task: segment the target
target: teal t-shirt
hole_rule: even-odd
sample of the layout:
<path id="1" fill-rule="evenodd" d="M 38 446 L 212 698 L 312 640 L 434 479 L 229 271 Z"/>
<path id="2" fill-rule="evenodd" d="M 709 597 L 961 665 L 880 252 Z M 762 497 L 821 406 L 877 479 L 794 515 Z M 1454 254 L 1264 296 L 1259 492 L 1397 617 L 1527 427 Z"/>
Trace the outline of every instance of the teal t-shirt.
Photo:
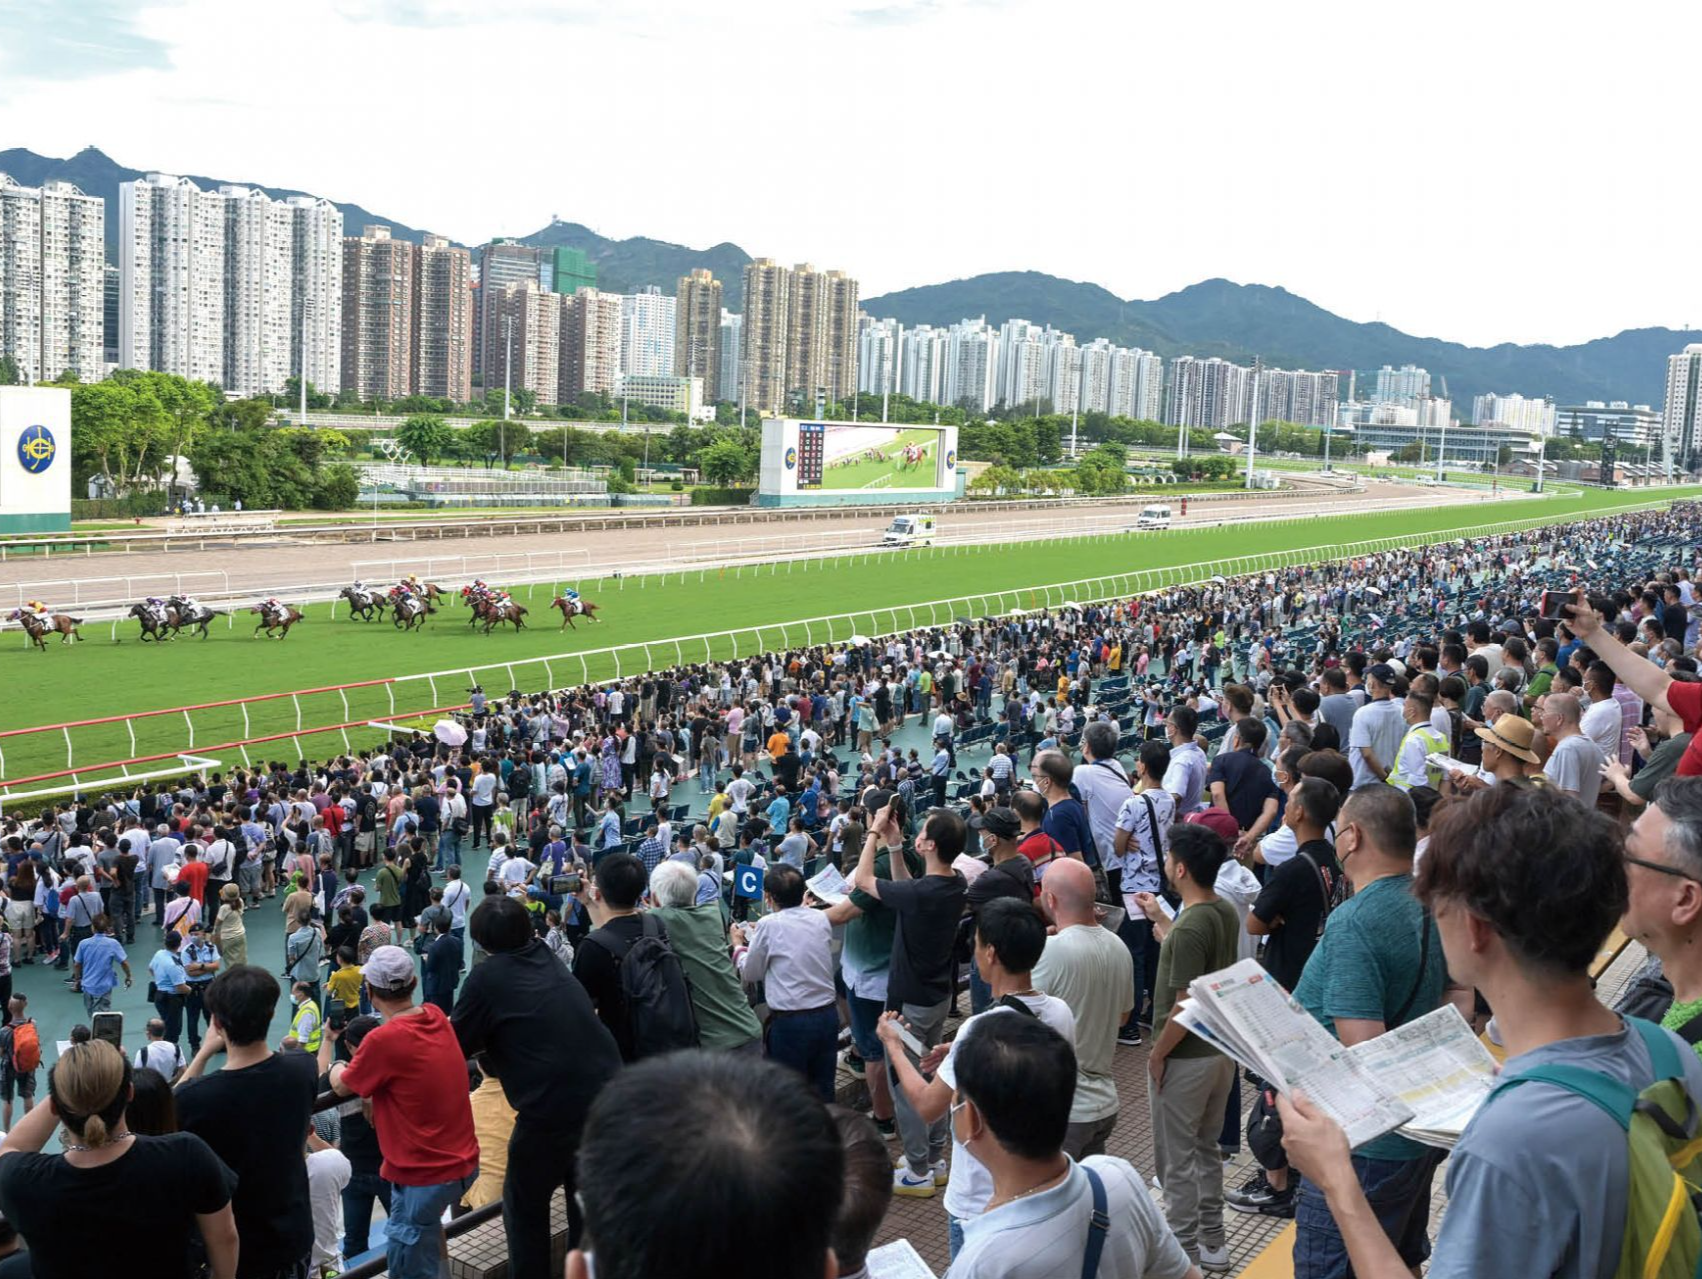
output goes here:
<path id="1" fill-rule="evenodd" d="M 1307 963 L 1293 996 L 1334 1035 L 1336 1019 L 1382 1021 L 1390 1029 L 1422 1016 L 1438 1007 L 1446 981 L 1445 959 L 1438 931 L 1412 892 L 1412 876 L 1408 874 L 1378 879 L 1337 907 L 1328 918 L 1324 933 Z M 1391 1133 L 1359 1147 L 1354 1153 L 1372 1158 L 1407 1161 L 1422 1156 L 1429 1148 Z M 1421 927 L 1430 931 L 1428 953 L 1420 975 Z"/>

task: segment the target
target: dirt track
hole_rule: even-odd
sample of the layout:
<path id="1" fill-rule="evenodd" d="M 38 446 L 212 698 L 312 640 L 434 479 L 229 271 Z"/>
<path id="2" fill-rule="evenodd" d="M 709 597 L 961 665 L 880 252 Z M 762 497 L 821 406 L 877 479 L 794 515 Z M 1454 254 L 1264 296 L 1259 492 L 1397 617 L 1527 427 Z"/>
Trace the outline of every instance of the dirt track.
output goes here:
<path id="1" fill-rule="evenodd" d="M 279 540 L 197 552 L 109 553 L 11 561 L 0 567 L 0 605 L 10 601 L 9 584 L 41 584 L 43 598 L 60 607 L 73 601 L 68 579 L 83 579 L 79 599 L 112 599 L 165 593 L 170 584 L 161 575 L 223 571 L 232 591 L 262 591 L 310 583 L 351 582 L 359 562 L 369 583 L 414 570 L 426 575 L 428 558 L 438 563 L 431 571 L 455 586 L 471 575 L 500 581 L 503 567 L 491 563 L 493 555 L 554 557 L 569 550 L 568 577 L 594 567 L 602 572 L 662 562 L 671 556 L 726 557 L 787 553 L 877 543 L 887 520 L 849 511 L 812 520 L 806 528 L 776 523 L 770 533 L 762 525 L 644 528 L 586 534 L 455 538 L 425 542 L 293 544 Z M 1231 502 L 1190 499 L 1188 515 L 1174 519 L 1177 526 L 1209 525 L 1231 518 L 1321 513 L 1319 507 L 1338 508 L 1343 512 L 1490 502 L 1487 494 L 1470 490 L 1372 483 L 1363 492 L 1338 494 L 1324 492 Z M 941 540 L 1021 540 L 1026 536 L 1099 526 L 1107 532 L 1131 527 L 1137 514 L 1153 497 L 1092 507 L 988 513 L 964 507 L 939 514 Z M 217 580 L 204 577 L 185 583 L 194 593 L 211 594 L 223 587 Z M 1181 498 L 1169 498 L 1173 512 L 1180 512 Z M 131 579 L 92 584 L 92 579 Z M 453 561 L 468 556 L 465 568 Z"/>

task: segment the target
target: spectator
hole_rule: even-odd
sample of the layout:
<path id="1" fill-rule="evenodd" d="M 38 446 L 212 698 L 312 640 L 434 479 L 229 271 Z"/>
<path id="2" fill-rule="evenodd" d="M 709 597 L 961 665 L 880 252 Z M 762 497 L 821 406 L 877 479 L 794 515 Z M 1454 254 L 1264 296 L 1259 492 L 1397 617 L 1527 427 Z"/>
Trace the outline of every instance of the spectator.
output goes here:
<path id="1" fill-rule="evenodd" d="M 1174 797 L 1178 820 L 1204 806 L 1207 776 L 1209 768 L 1205 754 L 1194 738 L 1198 730 L 1198 713 L 1186 704 L 1179 704 L 1172 709 L 1165 721 L 1166 738 L 1171 750 L 1170 763 L 1164 778 L 1164 789 Z"/>
<path id="2" fill-rule="evenodd" d="M 868 1279 L 866 1257 L 892 1198 L 891 1163 L 882 1134 L 864 1113 L 834 1104 L 827 1109 L 839 1133 L 844 1156 L 843 1187 L 830 1238 L 841 1279 Z"/>
<path id="3" fill-rule="evenodd" d="M 1364 681 L 1370 700 L 1355 712 L 1348 743 L 1348 758 L 1353 768 L 1354 788 L 1385 781 L 1394 766 L 1401 741 L 1406 731 L 1403 703 L 1394 700 L 1393 694 L 1397 677 L 1392 667 L 1385 663 L 1379 663 L 1367 669 Z"/>
<path id="4" fill-rule="evenodd" d="M 181 1131 L 176 1114 L 175 1097 L 170 1079 L 151 1067 L 139 1066 L 132 1071 L 132 1093 L 125 1112 L 127 1125 L 133 1133 L 157 1136 Z M 6 1279 L 5 1272 L 0 1269 L 0 1279 Z M 179 1073 L 182 1067 L 179 1057 Z"/>
<path id="5" fill-rule="evenodd" d="M 305 1264 L 314 1239 L 302 1144 L 316 1096 L 317 1072 L 312 1058 L 300 1053 L 275 1053 L 265 1040 L 281 992 L 277 980 L 265 970 L 247 964 L 221 972 L 206 989 L 209 1029 L 177 1088 L 177 1104 L 183 1131 L 200 1136 L 238 1179 L 232 1204 L 241 1244 L 236 1279 L 267 1279 Z M 204 1074 L 210 1059 L 222 1051 L 226 1060 L 216 1073 Z M 173 1038 L 168 1018 L 167 1038 Z"/>
<path id="6" fill-rule="evenodd" d="M 1248 716 L 1237 723 L 1235 748 L 1220 751 L 1207 773 L 1207 782 L 1213 806 L 1232 815 L 1240 832 L 1250 831 L 1258 822 L 1261 832 L 1275 817 L 1278 806 L 1278 793 L 1271 771 L 1262 758 L 1268 735 L 1265 721 Z"/>
<path id="7" fill-rule="evenodd" d="M 145 1026 L 146 1044 L 136 1051 L 134 1065 L 136 1069 L 151 1069 L 170 1082 L 175 1083 L 185 1068 L 186 1064 L 179 1046 L 165 1038 L 165 1026 L 162 1020 L 156 1017 L 149 1020 Z"/>
<path id="8" fill-rule="evenodd" d="M 317 1275 L 341 1271 L 343 1264 L 340 1229 L 342 1193 L 346 1190 L 352 1175 L 350 1161 L 336 1146 L 326 1141 L 311 1124 L 307 1132 L 305 1158 L 315 1235 L 309 1262 Z"/>
<path id="9" fill-rule="evenodd" d="M 1691 740 L 1691 734 L 1684 732 L 1679 717 L 1657 707 L 1652 707 L 1652 728 L 1632 727 L 1628 739 L 1634 751 L 1644 759 L 1644 765 L 1633 774 L 1615 758 L 1603 764 L 1603 780 L 1613 787 L 1630 810 L 1644 808 L 1651 800 L 1657 787 L 1666 780 L 1676 775 L 1677 766 Z"/>
<path id="10" fill-rule="evenodd" d="M 427 949 L 422 966 L 422 997 L 424 1002 L 434 1005 L 447 1016 L 453 1010 L 456 989 L 463 968 L 464 946 L 451 932 L 451 916 L 445 907 L 441 914 L 433 920 L 434 937 Z"/>
<path id="11" fill-rule="evenodd" d="M 120 969 L 127 989 L 134 983 L 124 947 L 110 935 L 111 921 L 104 912 L 97 911 L 92 917 L 92 932 L 77 945 L 72 977 L 76 989 L 81 992 L 86 1012 L 92 1021 L 94 1014 L 110 1008 L 112 992 L 117 987 Z"/>
<path id="12" fill-rule="evenodd" d="M 683 863 L 668 861 L 657 867 L 650 877 L 650 893 L 656 917 L 666 929 L 671 946 L 685 974 L 703 1048 L 712 1050 L 761 1052 L 763 1029 L 751 1008 L 729 955 L 719 895 L 699 905 L 697 876 Z"/>
<path id="13" fill-rule="evenodd" d="M 1126 915 L 1118 934 L 1131 954 L 1136 1004 L 1118 1032 L 1118 1043 L 1131 1046 L 1140 1044 L 1139 1023 L 1151 1013 L 1144 1011 L 1152 995 L 1159 949 L 1152 925 L 1133 898 L 1140 893 L 1158 893 L 1163 887 L 1165 833 L 1174 822 L 1176 799 L 1163 788 L 1163 779 L 1169 767 L 1170 750 L 1162 741 L 1143 742 L 1138 754 L 1136 791 L 1124 800 L 1116 821 L 1115 850 L 1121 865 L 1117 878 L 1118 890 Z"/>
<path id="14" fill-rule="evenodd" d="M 1416 893 L 1436 918 L 1449 972 L 1463 985 L 1477 988 L 1494 1007 L 1508 1055 L 1496 1090 L 1468 1124 L 1448 1160 L 1447 1204 L 1427 1273 L 1434 1279 L 1475 1279 L 1487 1275 L 1593 1276 L 1619 1273 L 1628 1200 L 1626 1138 L 1623 1126 L 1566 1084 L 1522 1082 L 1520 1076 L 1536 1069 L 1573 1066 L 1639 1091 L 1670 1072 L 1678 1075 L 1693 1104 L 1702 1096 L 1702 1064 L 1672 1033 L 1622 1021 L 1596 1000 L 1588 968 L 1627 907 L 1627 871 L 1613 822 L 1552 789 L 1497 785 L 1437 815 Z M 1398 1248 L 1339 1129 L 1299 1095 L 1279 1099 L 1289 1156 L 1326 1201 L 1354 1273 L 1370 1279 L 1408 1275 L 1411 1254 Z M 1656 872 L 1635 861 L 1630 872 L 1667 881 L 1702 873 L 1690 841 L 1669 839 L 1639 843 L 1639 857 L 1672 870 Z M 1629 918 L 1650 918 L 1651 899 L 1639 907 L 1633 890 Z"/>
<path id="15" fill-rule="evenodd" d="M 551 1196 L 560 1187 L 566 1194 L 570 1246 L 578 1244 L 581 1222 L 575 1191 L 575 1161 L 585 1117 L 594 1097 L 622 1064 L 616 1041 L 597 1016 L 583 986 L 537 937 L 525 908 L 511 898 L 492 897 L 482 901 L 469 918 L 469 933 L 486 958 L 469 973 L 455 1005 L 453 1024 L 465 1056 L 486 1055 L 517 1118 L 509 1148 L 503 1202 L 510 1271 L 514 1279 L 543 1279 L 551 1274 Z"/>
<path id="16" fill-rule="evenodd" d="M 1515 714 L 1498 715 L 1494 722 L 1477 729 L 1474 734 L 1481 743 L 1481 779 L 1493 784 L 1520 779 L 1525 776 L 1525 766 L 1538 764 L 1538 758 L 1532 747 L 1535 731 L 1531 723 Z"/>
<path id="17" fill-rule="evenodd" d="M 255 1272 L 238 1269 L 238 1228 L 232 1214 L 233 1175 L 201 1138 L 191 1134 L 141 1135 L 129 1131 L 125 1111 L 131 1097 L 132 1070 L 120 1051 L 102 1040 L 72 1046 L 55 1064 L 50 1085 L 54 1102 L 31 1111 L 0 1145 L 0 1207 L 7 1221 L 30 1241 L 33 1272 L 39 1279 L 76 1279 L 113 1272 L 114 1239 L 151 1242 L 125 1257 L 120 1271 L 138 1279 L 177 1279 L 185 1273 L 184 1247 L 193 1232 L 203 1241 L 209 1273 L 219 1279 Z M 58 1154 L 40 1153 L 61 1123 L 75 1141 Z"/>
<path id="18" fill-rule="evenodd" d="M 1702 1054 L 1702 967 L 1693 951 L 1702 937 L 1702 778 L 1674 778 L 1662 783 L 1624 840 L 1630 902 L 1622 926 L 1628 934 L 1642 940 L 1672 987 L 1672 1000 L 1660 1024 L 1680 1034 Z"/>
<path id="19" fill-rule="evenodd" d="M 384 1156 L 382 1175 L 392 1188 L 386 1235 L 386 1268 L 392 1279 L 436 1279 L 445 1247 L 439 1220 L 447 1206 L 458 1201 L 477 1175 L 478 1148 L 466 1086 L 466 1065 L 451 1024 L 438 1007 L 412 1001 L 417 981 L 412 958 L 399 946 L 377 948 L 361 969 L 369 995 L 383 1023 L 365 1036 L 349 1064 L 333 1063 L 325 1045 L 319 1051 L 331 1090 L 341 1096 L 360 1096 L 372 1102 L 372 1121 Z M 327 1028 L 326 1038 L 333 1041 L 339 1032 Z"/>
<path id="20" fill-rule="evenodd" d="M 969 915 L 977 916 L 982 908 L 992 900 L 1009 899 L 1018 901 L 1032 909 L 1037 893 L 1033 863 L 1021 853 L 1018 844 L 1022 822 L 1010 808 L 995 807 L 969 817 L 968 826 L 977 836 L 982 861 L 991 863 L 990 868 L 968 885 L 965 901 Z M 990 984 L 972 963 L 970 970 L 972 1013 L 984 1011 L 991 1002 Z"/>
<path id="21" fill-rule="evenodd" d="M 1050 868 L 1042 884 L 1041 907 L 1055 928 L 1033 973 L 1037 988 L 1066 1002 L 1075 1018 L 1075 1054 L 1079 1074 L 1063 1148 L 1073 1159 L 1103 1152 L 1108 1135 L 1114 1130 L 1120 1105 L 1112 1070 L 1118 1033 L 1133 1014 L 1136 997 L 1132 967 L 1126 945 L 1098 923 L 1092 874 L 1082 864 L 1060 861 Z"/>
<path id="22" fill-rule="evenodd" d="M 951 1111 L 955 1139 L 985 1168 L 991 1179 L 991 1209 L 965 1223 L 963 1246 L 945 1279 L 1039 1279 L 1094 1273 L 1102 1279 L 1198 1279 L 1198 1274 L 1159 1214 L 1139 1173 L 1125 1160 L 1097 1154 L 1077 1164 L 1063 1150 L 1078 1069 L 1067 1041 L 1036 1017 L 994 1017 L 956 1053 L 956 1099 Z"/>
<path id="23" fill-rule="evenodd" d="M 1341 807 L 1337 789 L 1318 777 L 1301 777 L 1290 793 L 1283 820 L 1297 841 L 1297 854 L 1271 871 L 1245 922 L 1249 934 L 1266 937 L 1262 963 L 1285 990 L 1294 991 L 1334 904 L 1339 900 L 1342 874 L 1332 845 L 1324 837 Z M 1250 1076 L 1258 1092 L 1248 1127 L 1249 1146 L 1261 1165 L 1245 1185 L 1224 1195 L 1228 1203 L 1239 1210 L 1277 1216 L 1293 1216 L 1296 1187 L 1279 1146 L 1261 1138 L 1274 1125 L 1274 1097 Z"/>
<path id="24" fill-rule="evenodd" d="M 648 880 L 642 862 L 631 854 L 613 853 L 596 863 L 586 904 L 596 926 L 575 949 L 573 972 L 591 999 L 599 1017 L 614 1036 L 624 1061 L 636 1060 L 638 1053 L 631 1016 L 621 976 L 621 963 L 633 945 L 645 934 L 647 927 L 658 929 L 664 942 L 667 937 L 658 920 L 647 923 L 637 909 Z"/>
<path id="25" fill-rule="evenodd" d="M 763 885 L 769 912 L 755 926 L 734 924 L 730 931 L 734 962 L 744 983 L 764 982 L 764 995 L 770 1014 L 766 1030 L 767 1057 L 800 1072 L 824 1103 L 833 1100 L 838 1028 L 831 950 L 832 926 L 824 914 L 804 905 L 804 878 L 798 869 L 783 863 L 769 867 Z"/>
<path id="26" fill-rule="evenodd" d="M 1230 1268 L 1223 1227 L 1222 1161 L 1217 1144 L 1234 1079 L 1234 1064 L 1174 1019 L 1175 1008 L 1192 980 L 1235 963 L 1240 923 L 1234 907 L 1215 893 L 1218 874 L 1227 859 L 1227 843 L 1201 824 L 1185 823 L 1171 828 L 1166 868 L 1170 882 L 1182 898 L 1182 907 L 1173 921 L 1165 916 L 1153 895 L 1143 895 L 1138 901 L 1161 939 L 1154 1002 L 1154 1038 L 1148 1065 L 1155 1162 L 1165 1198 L 1166 1216 L 1184 1251 L 1205 1271 L 1220 1272 Z"/>
<path id="27" fill-rule="evenodd" d="M 388 1213 L 392 1187 L 381 1177 L 382 1157 L 377 1137 L 360 1099 L 342 1102 L 337 1111 L 338 1147 L 350 1162 L 350 1179 L 341 1192 L 343 1227 L 342 1254 L 346 1260 L 358 1257 L 368 1252 L 373 1205 L 376 1200 Z M 331 1043 L 331 1054 L 337 1061 L 348 1062 L 366 1034 L 378 1026 L 378 1019 L 370 1014 L 350 1018 L 341 1035 Z M 319 1085 L 321 1091 L 329 1091 L 329 1082 L 322 1070 Z"/>
<path id="28" fill-rule="evenodd" d="M 903 857 L 890 861 L 892 880 L 882 880 L 873 872 L 877 847 L 901 848 L 903 815 L 900 802 L 894 799 L 875 810 L 852 880 L 853 885 L 894 911 L 897 919 L 892 951 L 886 1008 L 898 1012 L 926 1051 L 940 1041 L 952 987 L 953 946 L 966 892 L 964 877 L 951 864 L 964 849 L 966 826 L 955 814 L 938 809 L 929 814 L 914 842 L 924 858 L 925 870 L 921 877 L 911 878 Z M 889 1060 L 889 1083 L 893 1085 L 896 1122 L 904 1147 L 905 1166 L 895 1170 L 894 1193 L 927 1198 L 948 1179 L 943 1156 L 948 1127 L 944 1117 L 926 1124 L 898 1091 Z"/>
<path id="29" fill-rule="evenodd" d="M 1032 760 L 1031 769 L 1036 790 L 1047 802 L 1047 811 L 1042 826 L 1060 845 L 1068 856 L 1078 858 L 1103 875 L 1091 828 L 1083 805 L 1070 792 L 1072 769 L 1066 756 L 1059 750 L 1043 750 Z"/>
<path id="30" fill-rule="evenodd" d="M 26 1012 L 28 997 L 18 993 L 7 1001 L 8 1020 L 0 1030 L 0 1126 L 9 1132 L 13 1125 L 13 1104 L 15 1095 L 22 1101 L 22 1114 L 27 1115 L 35 1103 L 37 1088 L 37 1071 L 42 1057 L 39 1032 Z M 27 1047 L 27 1041 L 34 1038 L 34 1047 Z M 20 1036 L 20 1027 L 30 1027 Z"/>
<path id="31" fill-rule="evenodd" d="M 838 1133 L 825 1109 L 790 1071 L 721 1054 L 684 1052 L 646 1061 L 620 1073 L 597 1100 L 586 1126 L 580 1161 L 585 1219 L 584 1247 L 569 1253 L 566 1279 L 655 1279 L 660 1276 L 738 1275 L 746 1279 L 821 1279 L 835 1269 L 829 1246 L 842 1193 L 844 1157 Z M 658 1203 L 669 1205 L 665 1215 L 654 1212 Z"/>
<path id="32" fill-rule="evenodd" d="M 880 1035 L 908 1103 L 927 1122 L 948 1115 L 957 1085 L 953 1059 L 982 1025 L 1004 1013 L 1038 1018 L 1072 1044 L 1075 1036 L 1075 1018 L 1067 1002 L 1034 989 L 1032 971 L 1047 944 L 1046 926 L 1029 904 L 1006 900 L 990 901 L 977 918 L 974 956 L 977 967 L 986 972 L 994 1000 L 986 1011 L 964 1021 L 948 1048 L 937 1048 L 919 1063 L 912 1063 L 899 1036 L 896 1014 L 886 1013 L 880 1024 Z M 962 1248 L 965 1223 L 985 1212 L 993 1193 L 992 1179 L 984 1168 L 953 1135 L 952 1176 L 945 1195 L 951 1255 L 954 1259 Z M 922 1068 L 933 1070 L 933 1079 L 924 1079 Z"/>
<path id="33" fill-rule="evenodd" d="M 1412 860 L 1416 837 L 1414 810 L 1409 796 L 1392 787 L 1372 786 L 1352 792 L 1338 815 L 1336 851 L 1355 895 L 1331 912 L 1293 996 L 1345 1045 L 1352 1046 L 1432 1011 L 1442 999 L 1446 968 L 1435 923 L 1412 893 Z M 1432 1178 L 1438 1160 L 1434 1150 L 1392 1133 L 1367 1143 L 1354 1152 L 1353 1168 L 1382 1228 L 1408 1267 L 1419 1267 L 1429 1252 L 1428 1223 Z M 1332 1279 L 1346 1273 L 1347 1250 L 1320 1185 L 1303 1178 L 1297 1199 L 1296 1279 Z"/>
<path id="34" fill-rule="evenodd" d="M 1582 733 L 1580 722 L 1581 708 L 1576 697 L 1554 691 L 1542 700 L 1539 721 L 1553 746 L 1542 771 L 1554 787 L 1579 799 L 1587 806 L 1594 807 L 1601 786 L 1604 757 L 1593 741 Z"/>
<path id="35" fill-rule="evenodd" d="M 1437 729 L 1432 721 L 1434 701 L 1423 693 L 1414 690 L 1408 692 L 1401 705 L 1405 730 L 1395 754 L 1395 762 L 1388 779 L 1390 784 L 1404 790 L 1422 786 L 1438 786 L 1442 779 L 1442 769 L 1428 762 L 1431 755 L 1449 753 L 1449 737 Z"/>
<path id="36" fill-rule="evenodd" d="M 1679 719 L 1682 729 L 1693 736 L 1677 767 L 1678 777 L 1702 775 L 1702 736 L 1695 735 L 1702 726 L 1702 683 L 1676 681 L 1671 674 L 1629 649 L 1604 624 L 1604 619 L 1583 599 L 1583 592 L 1578 592 L 1576 601 L 1570 608 L 1572 630 L 1612 671 L 1629 692 L 1656 709 L 1667 711 Z"/>
<path id="37" fill-rule="evenodd" d="M 481 1083 L 471 1094 L 470 1103 L 479 1150 L 477 1179 L 462 1198 L 462 1204 L 470 1209 L 501 1202 L 506 1179 L 508 1146 L 512 1142 L 517 1114 L 508 1101 L 487 1055 L 481 1054 L 473 1060 Z"/>

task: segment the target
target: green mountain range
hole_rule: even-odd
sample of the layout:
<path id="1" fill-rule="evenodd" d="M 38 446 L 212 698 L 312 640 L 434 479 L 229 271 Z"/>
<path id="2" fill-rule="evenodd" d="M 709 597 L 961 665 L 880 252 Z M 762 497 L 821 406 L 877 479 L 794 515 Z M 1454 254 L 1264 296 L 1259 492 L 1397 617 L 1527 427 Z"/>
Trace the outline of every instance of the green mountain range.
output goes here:
<path id="1" fill-rule="evenodd" d="M 1372 371 L 1384 364 L 1416 363 L 1430 370 L 1438 390 L 1445 376 L 1458 415 L 1469 416 L 1472 395 L 1489 392 L 1550 396 L 1560 403 L 1619 399 L 1661 407 L 1667 356 L 1702 338 L 1702 332 L 1643 327 L 1572 346 L 1502 344 L 1484 348 L 1406 334 L 1384 323 L 1354 323 L 1281 288 L 1211 279 L 1154 300 L 1122 299 L 1100 286 L 1033 272 L 998 272 L 863 299 L 863 310 L 911 324 L 947 325 L 965 317 L 983 316 L 995 326 L 1014 316 L 1063 329 L 1084 343 L 1103 336 L 1120 345 L 1142 346 L 1167 357 L 1185 353 L 1250 361 L 1256 354 L 1271 366 Z M 581 248 L 597 266 L 600 287 L 625 292 L 653 284 L 670 291 L 681 274 L 706 267 L 724 284 L 724 304 L 733 311 L 741 307 L 743 268 L 751 256 L 730 242 L 699 249 L 641 237 L 613 240 L 576 223 L 559 221 L 519 239 L 526 244 Z M 61 178 L 106 201 L 108 260 L 116 261 L 119 183 L 143 176 L 147 170 L 126 168 L 91 146 L 68 159 L 46 157 L 21 148 L 0 152 L 0 170 L 27 186 Z M 351 203 L 338 203 L 350 234 L 370 223 L 386 223 L 397 238 L 418 241 L 422 230 Z M 305 193 L 258 182 L 241 182 L 278 197 Z M 205 188 L 236 180 L 186 175 Z"/>

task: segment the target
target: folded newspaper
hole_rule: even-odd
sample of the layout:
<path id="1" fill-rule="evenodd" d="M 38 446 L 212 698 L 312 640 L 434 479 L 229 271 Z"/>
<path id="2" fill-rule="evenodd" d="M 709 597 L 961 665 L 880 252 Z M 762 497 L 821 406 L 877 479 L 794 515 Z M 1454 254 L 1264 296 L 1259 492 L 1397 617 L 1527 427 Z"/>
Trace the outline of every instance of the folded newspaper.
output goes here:
<path id="1" fill-rule="evenodd" d="M 1339 1043 L 1256 962 L 1249 959 L 1193 981 L 1175 1013 L 1180 1023 L 1283 1092 L 1298 1089 L 1342 1127 L 1354 1148 L 1391 1130 L 1431 1146 L 1450 1149 L 1494 1085 L 1496 1063 L 1452 1004 L 1350 1048 Z"/>
<path id="2" fill-rule="evenodd" d="M 850 884 L 836 867 L 829 864 L 815 875 L 806 880 L 806 887 L 816 899 L 830 906 L 838 904 L 847 899 L 851 890 Z"/>

